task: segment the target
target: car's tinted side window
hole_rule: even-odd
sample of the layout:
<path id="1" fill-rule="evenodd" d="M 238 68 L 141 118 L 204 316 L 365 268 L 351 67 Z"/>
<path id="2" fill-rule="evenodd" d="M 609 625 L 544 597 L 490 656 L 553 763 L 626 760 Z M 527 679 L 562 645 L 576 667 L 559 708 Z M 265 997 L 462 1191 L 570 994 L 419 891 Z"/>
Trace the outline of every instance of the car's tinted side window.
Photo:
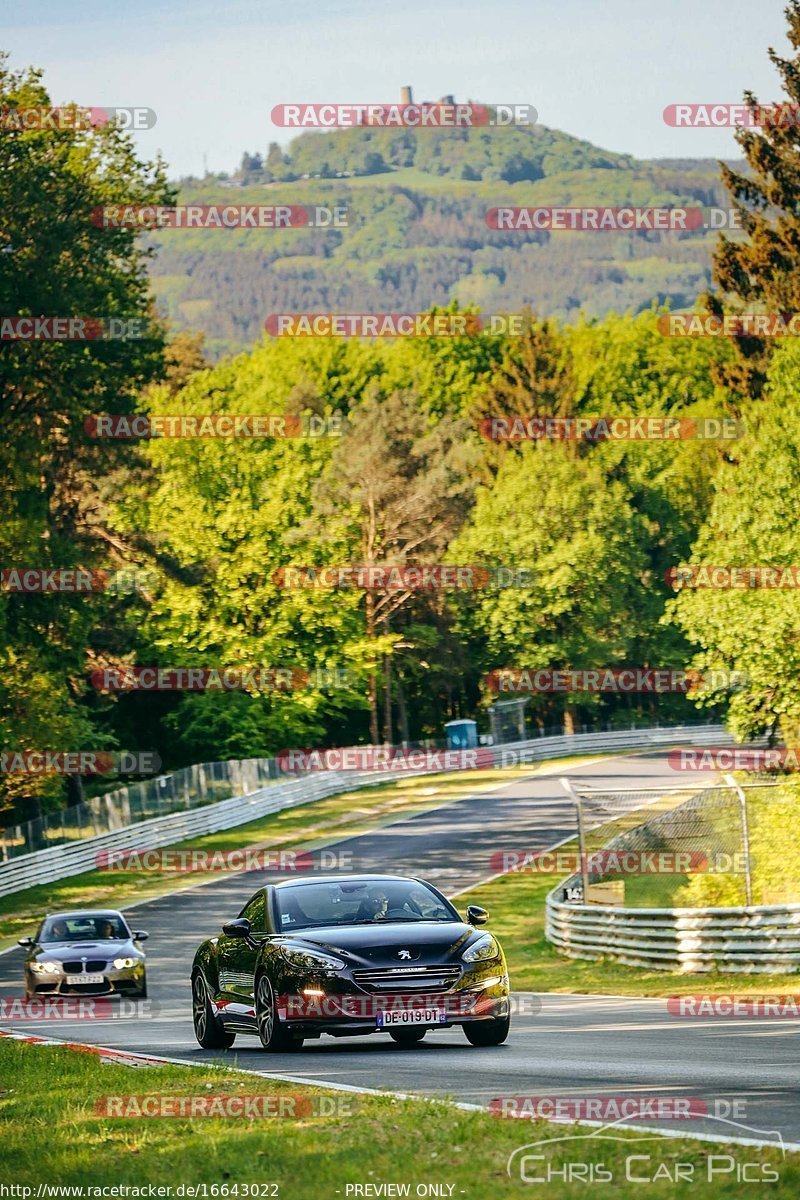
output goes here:
<path id="1" fill-rule="evenodd" d="M 247 918 L 250 921 L 251 929 L 258 932 L 264 932 L 266 928 L 266 920 L 265 897 L 264 892 L 260 892 L 250 900 L 239 916 Z"/>

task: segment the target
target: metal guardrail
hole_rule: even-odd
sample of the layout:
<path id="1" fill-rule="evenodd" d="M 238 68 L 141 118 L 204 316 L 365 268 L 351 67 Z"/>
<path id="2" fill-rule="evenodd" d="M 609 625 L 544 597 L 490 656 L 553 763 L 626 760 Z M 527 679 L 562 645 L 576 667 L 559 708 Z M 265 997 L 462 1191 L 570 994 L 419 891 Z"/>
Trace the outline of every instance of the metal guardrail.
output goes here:
<path id="1" fill-rule="evenodd" d="M 0 866 L 0 897 L 30 887 L 77 875 L 95 868 L 97 856 L 103 851 L 125 849 L 152 850 L 248 823 L 267 815 L 343 792 L 398 778 L 440 773 L 453 768 L 424 766 L 402 770 L 382 769 L 358 772 L 344 771 L 322 771 L 308 774 L 200 807 L 156 817 L 93 837 L 14 857 Z M 477 766 L 508 766 L 579 753 L 655 747 L 689 743 L 695 745 L 733 744 L 723 727 L 716 725 L 694 725 L 544 737 L 492 747 L 480 747 L 475 753 Z"/>
<path id="2" fill-rule="evenodd" d="M 595 960 L 608 957 L 627 965 L 683 972 L 701 972 L 719 969 L 727 972 L 756 973 L 790 972 L 800 970 L 800 904 L 720 908 L 628 909 L 602 905 L 578 906 L 558 901 L 553 890 L 546 899 L 546 935 L 549 941 L 568 957 Z"/>
<path id="3" fill-rule="evenodd" d="M 197 764 L 119 787 L 111 791 L 91 797 L 79 804 L 61 808 L 25 822 L 0 829 L 0 864 L 21 855 L 98 836 L 175 812 L 192 809 L 233 797 L 248 795 L 260 788 L 289 777 L 282 763 L 274 758 L 253 758 L 244 760 L 229 760 Z M 546 746 L 552 737 L 563 738 L 562 731 L 554 729 L 538 729 L 532 744 Z M 446 742 L 429 739 L 412 745 L 408 749 L 432 751 L 446 748 Z M 601 728 L 600 732 L 611 734 L 628 731 Z"/>
<path id="4" fill-rule="evenodd" d="M 800 903 L 714 907 L 630 908 L 624 906 L 567 902 L 560 898 L 565 889 L 581 884 L 581 875 L 577 873 L 560 882 L 546 897 L 546 938 L 567 957 L 594 960 L 609 958 L 629 966 L 680 972 L 704 972 L 716 970 L 748 974 L 800 971 Z M 674 810 L 653 820 L 653 828 L 696 804 L 696 796 Z M 609 849 L 633 845 L 628 834 L 609 841 Z"/>

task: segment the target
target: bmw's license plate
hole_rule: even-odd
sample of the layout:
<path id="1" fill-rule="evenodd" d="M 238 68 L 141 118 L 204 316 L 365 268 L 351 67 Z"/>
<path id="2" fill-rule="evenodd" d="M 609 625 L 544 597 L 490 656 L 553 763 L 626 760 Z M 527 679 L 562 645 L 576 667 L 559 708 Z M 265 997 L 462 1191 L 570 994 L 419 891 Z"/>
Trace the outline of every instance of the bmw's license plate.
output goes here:
<path id="1" fill-rule="evenodd" d="M 441 1010 L 434 1008 L 421 1008 L 398 1011 L 378 1011 L 376 1015 L 376 1023 L 379 1028 L 425 1025 L 434 1025 L 442 1023 L 445 1017 Z"/>
<path id="2" fill-rule="evenodd" d="M 88 974 L 70 975 L 65 976 L 67 985 L 100 984 L 104 983 L 104 977 L 102 973 L 86 973 Z"/>

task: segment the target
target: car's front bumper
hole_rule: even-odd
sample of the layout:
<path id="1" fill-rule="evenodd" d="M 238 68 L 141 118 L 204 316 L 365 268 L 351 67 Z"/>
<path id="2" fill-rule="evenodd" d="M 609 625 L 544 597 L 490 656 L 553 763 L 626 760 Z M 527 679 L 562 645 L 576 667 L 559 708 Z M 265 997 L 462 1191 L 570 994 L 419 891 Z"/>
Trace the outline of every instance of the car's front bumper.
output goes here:
<path id="1" fill-rule="evenodd" d="M 327 987 L 300 988 L 295 993 L 278 995 L 278 1017 L 287 1029 L 299 1036 L 310 1037 L 325 1033 L 339 1036 L 388 1031 L 392 1028 L 445 1028 L 505 1018 L 510 1015 L 510 995 L 508 978 L 504 970 L 477 982 L 466 976 L 455 989 L 436 993 L 404 991 L 389 993 L 370 993 L 339 988 L 340 980 L 330 981 Z M 396 1024 L 386 1022 L 386 1014 L 409 1013 L 409 1018 Z M 427 1013 L 436 1014 L 436 1019 L 424 1020 Z"/>
<path id="2" fill-rule="evenodd" d="M 102 983 L 81 984 L 68 984 L 66 972 L 62 970 L 57 974 L 36 974 L 26 967 L 25 974 L 26 992 L 32 996 L 79 996 L 140 995 L 145 989 L 145 964 L 143 960 L 134 967 L 118 969 L 109 968 L 102 972 L 103 978 Z"/>

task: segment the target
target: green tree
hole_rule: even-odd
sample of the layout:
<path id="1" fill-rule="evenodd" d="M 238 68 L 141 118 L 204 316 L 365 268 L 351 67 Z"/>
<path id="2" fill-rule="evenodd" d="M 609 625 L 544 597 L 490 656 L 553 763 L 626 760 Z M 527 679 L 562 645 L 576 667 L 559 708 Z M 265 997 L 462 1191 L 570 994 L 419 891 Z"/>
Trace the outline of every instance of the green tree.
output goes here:
<path id="1" fill-rule="evenodd" d="M 396 390 L 386 395 L 374 384 L 352 413 L 349 427 L 316 491 L 315 519 L 339 542 L 348 545 L 351 561 L 368 567 L 378 564 L 407 565 L 438 561 L 463 521 L 472 494 L 471 467 L 474 461 L 474 443 L 468 437 L 469 426 L 465 419 L 447 415 L 434 422 L 413 394 Z M 414 591 L 403 589 L 366 591 L 364 599 L 366 648 L 374 665 L 369 681 L 371 742 L 378 742 L 378 698 L 377 664 L 383 659 L 384 693 L 384 739 L 392 742 L 392 703 L 391 658 L 394 643 L 402 641 L 399 635 L 391 636 L 392 621 L 412 603 Z"/>
<path id="2" fill-rule="evenodd" d="M 796 590 L 783 588 L 720 589 L 682 587 L 670 607 L 671 616 L 696 650 L 693 665 L 702 673 L 716 672 L 698 698 L 708 704 L 730 695 L 729 723 L 740 740 L 779 728 L 789 745 L 796 746 L 800 735 L 800 615 Z M 753 419 L 736 464 L 728 464 L 718 475 L 710 514 L 695 543 L 688 563 L 696 565 L 795 567 L 800 563 L 800 528 L 797 496 L 800 489 L 800 409 L 796 400 L 800 383 L 800 348 L 791 343 L 776 351 L 770 367 L 764 404 Z M 734 690 L 729 693 L 729 671 Z"/>
<path id="3" fill-rule="evenodd" d="M 786 99 L 775 105 L 761 106 L 752 91 L 745 92 L 745 102 L 755 115 L 765 108 L 769 110 L 755 128 L 741 128 L 735 134 L 748 168 L 743 172 L 721 162 L 722 177 L 746 237 L 734 240 L 721 234 L 713 260 L 713 279 L 721 290 L 706 297 L 709 311 L 720 315 L 727 308 L 784 313 L 800 312 L 800 215 L 797 200 L 800 189 L 800 128 L 795 117 L 800 100 L 800 0 L 791 0 L 784 12 L 788 23 L 788 39 L 795 54 L 787 59 L 770 48 L 767 54 L 777 70 Z M 748 336 L 735 339 L 737 357 L 719 372 L 720 379 L 745 398 L 760 397 L 766 381 L 771 348 L 769 339 Z"/>
<path id="4" fill-rule="evenodd" d="M 532 571 L 532 585 L 484 592 L 459 605 L 461 628 L 482 642 L 484 669 L 583 669 L 631 664 L 630 652 L 642 632 L 636 605 L 647 558 L 642 552 L 643 527 L 623 483 L 607 479 L 595 457 L 577 458 L 561 444 L 528 444 L 504 458 L 492 487 L 481 488 L 469 523 L 450 547 L 450 560 Z M 563 708 L 568 730 L 572 725 L 577 704 L 596 706 L 600 698 L 573 694 L 565 696 Z M 541 714 L 561 709 L 561 698 L 533 697 L 531 708 Z"/>
<path id="5" fill-rule="evenodd" d="M 164 335 L 151 317 L 145 254 L 134 230 L 96 228 L 91 211 L 103 205 L 169 203 L 172 198 L 161 163 L 140 163 L 130 138 L 111 124 L 95 129 L 5 129 L 0 140 L 0 311 L 6 316 L 110 318 L 135 319 L 149 326 L 149 338 L 87 341 L 4 341 L 0 365 L 0 406 L 5 434 L 0 452 L 0 553 L 3 567 L 92 567 L 120 565 L 116 539 L 107 522 L 106 487 L 111 474 L 131 454 L 122 444 L 96 441 L 83 430 L 86 417 L 105 410 L 130 411 L 141 388 L 161 371 Z M 0 618 L 6 638 L 1 652 L 0 721 L 3 744 L 8 748 L 77 749 L 91 744 L 85 673 L 93 645 L 110 624 L 123 623 L 127 600 L 119 605 L 107 596 L 27 595 L 0 593 Z M 50 107 L 49 97 L 38 71 L 13 72 L 0 58 L 0 109 Z M 0 781 L 0 806 L 12 802 L 21 817 L 64 794 L 51 778 L 31 777 L 24 781 Z M 32 680 L 46 699 L 32 710 L 29 703 Z"/>

